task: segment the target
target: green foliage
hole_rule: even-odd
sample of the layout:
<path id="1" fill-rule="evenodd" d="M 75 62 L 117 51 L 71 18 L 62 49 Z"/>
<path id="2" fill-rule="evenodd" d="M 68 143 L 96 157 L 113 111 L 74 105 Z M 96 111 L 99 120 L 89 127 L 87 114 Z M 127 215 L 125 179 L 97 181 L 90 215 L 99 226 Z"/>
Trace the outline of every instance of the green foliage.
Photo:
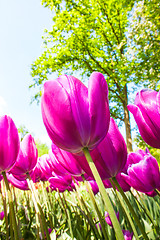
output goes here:
<path id="1" fill-rule="evenodd" d="M 25 135 L 29 133 L 28 129 L 23 125 L 20 125 L 18 129 L 18 132 L 20 136 L 20 141 L 22 141 Z"/>
<path id="2" fill-rule="evenodd" d="M 52 232 L 50 236 L 54 236 L 54 239 L 64 240 L 67 239 L 72 239 L 69 224 L 71 223 L 74 239 L 81 240 L 85 240 L 104 239 L 101 231 L 98 233 L 98 229 L 96 225 L 99 221 L 91 203 L 91 200 L 88 193 L 85 188 L 83 183 L 80 183 L 77 191 L 70 192 L 66 191 L 63 193 L 59 193 L 55 191 L 51 192 L 47 192 L 46 187 L 49 183 L 39 183 L 37 186 L 37 190 L 46 220 L 48 228 L 52 228 Z M 126 194 L 130 202 L 141 220 L 148 235 L 151 240 L 158 240 L 160 236 L 160 213 L 159 209 L 160 199 L 157 195 L 153 198 L 149 197 L 144 194 L 133 191 L 132 193 L 128 192 Z M 16 199 L 15 203 L 16 214 L 18 219 L 19 227 L 20 239 L 37 239 L 40 234 L 41 236 L 41 229 L 36 220 L 36 214 L 32 199 L 32 195 L 31 191 L 24 191 L 14 188 Z M 116 193 L 109 189 L 107 191 L 112 201 L 115 212 L 119 211 L 119 221 L 122 228 L 133 232 L 127 219 Z M 95 198 L 102 216 L 105 216 L 105 211 L 102 198 L 100 194 L 96 194 Z M 6 239 L 6 234 L 5 221 L 0 221 L 0 239 Z M 114 229 L 105 223 L 105 227 L 109 235 L 109 239 L 113 240 L 116 239 Z M 138 231 L 139 239 L 142 239 L 138 226 L 136 226 Z M 99 238 L 95 236 L 99 234 Z"/>
<path id="3" fill-rule="evenodd" d="M 159 43 L 160 45 L 160 37 L 159 33 L 160 29 L 160 2 L 157 0 L 147 0 L 143 1 L 137 1 L 133 9 L 133 13 L 130 17 L 130 20 L 128 36 L 129 48 L 132 53 L 132 57 L 136 59 L 136 71 L 135 73 L 138 81 L 143 80 L 146 87 L 155 89 L 155 88 L 159 89 L 159 81 L 160 73 L 159 71 L 160 61 L 159 57 L 160 53 Z"/>
<path id="4" fill-rule="evenodd" d="M 119 1 L 115 0 L 42 0 L 42 4 L 53 12 L 53 25 L 51 30 L 46 30 L 43 40 L 44 44 L 44 51 L 40 57 L 36 59 L 32 66 L 31 74 L 33 78 L 33 82 L 30 88 L 36 88 L 36 93 L 33 99 L 39 100 L 41 93 L 42 85 L 46 80 L 58 77 L 61 74 L 71 74 L 85 82 L 93 71 L 97 71 L 103 73 L 107 81 L 109 89 L 110 111 L 113 118 L 118 120 L 120 124 L 125 123 L 127 144 L 128 150 L 132 151 L 131 141 L 130 126 L 127 107 L 129 97 L 135 92 L 135 89 L 142 87 L 155 88 L 159 89 L 159 21 L 159 0 L 147 0 L 143 1 L 135 0 L 128 1 L 124 0 Z"/>
<path id="5" fill-rule="evenodd" d="M 132 81 L 132 75 L 134 72 L 134 61 L 132 61 L 126 57 L 127 46 L 126 29 L 128 22 L 128 13 L 132 8 L 134 1 L 119 1 L 113 0 L 109 1 L 101 0 L 86 0 L 76 1 L 68 0 L 66 1 L 42 1 L 43 5 L 53 10 L 53 26 L 51 31 L 46 31 L 44 38 L 45 50 L 41 56 L 32 64 L 32 75 L 34 79 L 34 82 L 31 87 L 41 86 L 44 81 L 48 78 L 50 74 L 55 73 L 56 76 L 61 73 L 76 74 L 82 76 L 83 81 L 94 71 L 98 71 L 104 74 L 107 80 L 110 92 L 109 98 L 112 103 L 116 103 L 111 110 L 113 116 L 123 121 L 124 120 L 123 105 L 126 100 L 123 89 L 126 84 Z"/>
<path id="6" fill-rule="evenodd" d="M 36 146 L 38 151 L 38 155 L 39 157 L 45 154 L 48 154 L 49 148 L 47 145 L 48 144 L 43 143 L 39 140 L 36 141 Z"/>

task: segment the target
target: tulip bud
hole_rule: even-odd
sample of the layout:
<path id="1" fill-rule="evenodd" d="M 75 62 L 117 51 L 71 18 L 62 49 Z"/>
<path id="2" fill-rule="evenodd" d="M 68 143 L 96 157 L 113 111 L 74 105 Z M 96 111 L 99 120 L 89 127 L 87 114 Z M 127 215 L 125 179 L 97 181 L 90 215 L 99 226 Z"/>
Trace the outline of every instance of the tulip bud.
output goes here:
<path id="1" fill-rule="evenodd" d="M 128 105 L 128 109 L 133 115 L 138 126 L 139 130 L 140 133 L 144 141 L 149 145 L 155 148 L 160 148 L 160 92 L 158 92 L 151 90 L 141 90 L 141 91 L 137 93 L 135 100 L 134 105 L 132 104 Z"/>
<path id="2" fill-rule="evenodd" d="M 133 236 L 133 232 L 129 233 L 131 232 L 128 230 L 122 230 L 124 237 L 125 240 L 132 240 Z"/>
<path id="3" fill-rule="evenodd" d="M 49 81 L 45 82 L 42 95 L 42 99 L 41 104 L 43 121 L 46 128 L 49 136 L 55 145 L 62 149 L 70 152 L 75 153 L 81 152 L 84 147 L 88 147 L 88 149 L 93 149 L 102 141 L 106 134 L 108 130 L 110 118 L 109 106 L 108 97 L 108 87 L 105 79 L 103 75 L 100 73 L 93 72 L 89 80 L 89 84 L 88 88 L 80 81 L 74 77 L 65 75 L 61 76 L 55 81 Z"/>
<path id="4" fill-rule="evenodd" d="M 0 172 L 7 171 L 15 164 L 18 155 L 19 149 L 19 140 L 18 131 L 13 121 L 10 117 L 5 115 L 5 116 L 0 117 Z"/>
<path id="5" fill-rule="evenodd" d="M 3 220 L 4 216 L 4 211 L 0 212 L 0 220 Z"/>
<path id="6" fill-rule="evenodd" d="M 122 174 L 128 184 L 132 187 L 139 191 L 144 192 L 144 193 L 153 191 L 155 189 L 160 187 L 160 174 L 159 167 L 157 161 L 151 154 L 147 153 L 144 153 L 146 152 L 142 150 L 135 153 L 131 153 L 130 153 L 128 157 L 128 161 L 130 162 L 127 172 L 127 174 Z M 134 164 L 134 155 L 136 160 Z M 133 156 L 130 159 L 130 154 Z M 131 165 L 131 161 L 132 159 L 133 163 Z M 138 156 L 138 157 L 136 156 L 137 154 Z M 141 155 L 141 159 L 140 157 Z M 139 158 L 139 162 L 138 160 Z"/>
<path id="7" fill-rule="evenodd" d="M 34 139 L 31 135 L 32 134 L 27 134 L 23 139 L 20 145 L 20 149 L 16 163 L 10 171 L 10 173 L 11 173 L 17 177 L 18 179 L 22 180 L 26 178 L 26 173 L 29 173 L 35 166 L 37 162 L 38 154 L 38 153 Z"/>

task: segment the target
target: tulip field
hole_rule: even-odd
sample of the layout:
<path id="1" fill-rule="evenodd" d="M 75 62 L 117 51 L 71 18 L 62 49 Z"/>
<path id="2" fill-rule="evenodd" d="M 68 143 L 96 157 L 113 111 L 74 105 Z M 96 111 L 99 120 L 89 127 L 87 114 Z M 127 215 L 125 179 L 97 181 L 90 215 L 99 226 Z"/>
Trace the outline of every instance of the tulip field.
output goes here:
<path id="1" fill-rule="evenodd" d="M 1 182 L 0 215 L 0 239 L 15 240 L 39 239 L 56 240 L 115 240 L 156 240 L 160 239 L 160 172 L 157 160 L 153 157 L 148 149 L 144 150 L 140 149 L 134 152 L 128 152 L 125 141 L 115 121 L 110 115 L 108 95 L 108 85 L 103 75 L 98 72 L 93 72 L 89 79 L 88 89 L 80 80 L 72 76 L 62 75 L 58 79 L 46 81 L 42 91 L 41 103 L 42 117 L 48 135 L 52 141 L 49 152 L 41 156 L 38 155 L 38 151 L 33 136 L 29 133 L 25 135 L 21 142 L 19 136 L 17 128 L 11 116 L 4 115 L 0 117 L 0 178 Z M 133 114 L 142 138 L 150 147 L 160 149 L 160 92 L 148 89 L 144 89 L 137 93 L 134 104 L 128 105 L 128 110 Z"/>

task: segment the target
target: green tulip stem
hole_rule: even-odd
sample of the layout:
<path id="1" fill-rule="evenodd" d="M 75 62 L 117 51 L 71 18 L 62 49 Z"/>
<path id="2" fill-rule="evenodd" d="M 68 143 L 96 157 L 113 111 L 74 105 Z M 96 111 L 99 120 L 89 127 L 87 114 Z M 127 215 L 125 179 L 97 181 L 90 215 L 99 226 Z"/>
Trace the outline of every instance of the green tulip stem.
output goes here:
<path id="1" fill-rule="evenodd" d="M 16 218 L 14 206 L 11 192 L 8 181 L 6 175 L 6 173 L 4 172 L 2 172 L 3 177 L 7 192 L 8 196 L 9 206 L 10 213 L 12 225 L 13 225 L 14 233 L 14 238 L 15 240 L 19 240 L 18 229 Z"/>
<path id="2" fill-rule="evenodd" d="M 105 227 L 105 223 L 100 211 L 97 205 L 94 194 L 90 185 L 86 180 L 82 174 L 82 178 L 86 186 L 86 187 L 88 190 L 90 196 L 91 202 L 92 200 L 93 208 L 94 208 L 100 222 L 102 229 L 102 230 L 104 237 L 105 240 L 108 240 L 108 233 L 106 231 Z"/>
<path id="3" fill-rule="evenodd" d="M 136 228 L 130 215 L 130 213 L 127 208 L 121 196 L 120 195 L 120 194 L 117 190 L 115 186 L 115 185 L 111 179 L 109 179 L 112 185 L 114 192 L 116 195 L 126 215 L 128 221 L 133 231 L 135 239 L 138 240 L 139 240 L 139 238 Z"/>
<path id="4" fill-rule="evenodd" d="M 145 240 L 149 240 L 149 239 L 139 219 L 132 206 L 125 194 L 119 184 L 116 178 L 114 177 L 113 176 L 112 180 L 119 191 L 121 195 L 126 203 L 131 213 L 134 218 L 134 219 L 138 226 Z"/>
<path id="5" fill-rule="evenodd" d="M 8 222 L 7 209 L 6 196 L 4 188 L 4 182 L 1 182 L 1 188 L 0 188 L 2 199 L 4 209 L 4 213 L 6 228 L 6 240 L 9 240 L 9 226 Z"/>
<path id="6" fill-rule="evenodd" d="M 133 192 L 130 190 L 131 195 L 133 196 L 137 203 L 137 207 L 139 204 L 139 208 L 142 208 L 149 219 L 153 225 L 155 225 L 154 220 L 153 220 L 149 211 L 146 205 L 138 191 L 136 191 L 137 194 L 140 200 L 140 202 L 136 196 L 134 196 Z"/>
<path id="7" fill-rule="evenodd" d="M 160 197 L 160 191 L 158 189 L 154 189 L 155 193 L 156 192 L 159 197 Z"/>
<path id="8" fill-rule="evenodd" d="M 98 172 L 96 167 L 93 161 L 89 152 L 88 148 L 84 148 L 83 151 L 89 165 L 95 179 L 99 188 L 99 190 L 101 194 L 105 204 L 107 211 L 108 212 L 110 217 L 116 234 L 117 240 L 124 240 L 124 237 L 119 223 L 115 213 L 114 209 L 107 193 L 103 183 Z"/>
<path id="9" fill-rule="evenodd" d="M 39 217 L 40 215 L 40 218 L 41 222 L 40 222 L 42 230 L 42 235 L 44 234 L 43 229 L 43 227 L 46 234 L 46 239 L 49 240 L 50 240 L 50 236 L 49 234 L 47 225 L 45 217 L 41 206 L 39 198 L 37 193 L 33 182 L 28 172 L 27 175 L 26 173 L 28 180 L 27 178 L 28 185 L 32 193 L 32 196 L 36 211 L 38 215 Z"/>

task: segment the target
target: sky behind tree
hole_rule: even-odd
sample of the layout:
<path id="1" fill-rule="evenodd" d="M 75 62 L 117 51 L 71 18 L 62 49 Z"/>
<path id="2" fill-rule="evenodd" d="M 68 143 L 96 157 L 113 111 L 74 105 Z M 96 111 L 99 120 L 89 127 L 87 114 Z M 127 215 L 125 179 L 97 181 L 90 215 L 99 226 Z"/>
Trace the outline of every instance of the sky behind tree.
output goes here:
<path id="1" fill-rule="evenodd" d="M 42 36 L 45 29 L 50 29 L 52 25 L 52 19 L 51 12 L 43 7 L 40 0 L 14 0 L 16 1 L 8 0 L 4 1 L 0 0 L 0 51 L 0 115 L 6 114 L 10 116 L 18 127 L 23 125 L 32 133 L 34 137 L 39 139 L 43 142 L 50 143 L 50 141 L 42 121 L 40 105 L 35 104 L 37 103 L 30 104 L 33 94 L 33 90 L 29 90 L 29 86 L 32 82 L 32 78 L 30 74 L 31 70 L 31 64 L 37 57 L 41 55 L 42 49 Z"/>

